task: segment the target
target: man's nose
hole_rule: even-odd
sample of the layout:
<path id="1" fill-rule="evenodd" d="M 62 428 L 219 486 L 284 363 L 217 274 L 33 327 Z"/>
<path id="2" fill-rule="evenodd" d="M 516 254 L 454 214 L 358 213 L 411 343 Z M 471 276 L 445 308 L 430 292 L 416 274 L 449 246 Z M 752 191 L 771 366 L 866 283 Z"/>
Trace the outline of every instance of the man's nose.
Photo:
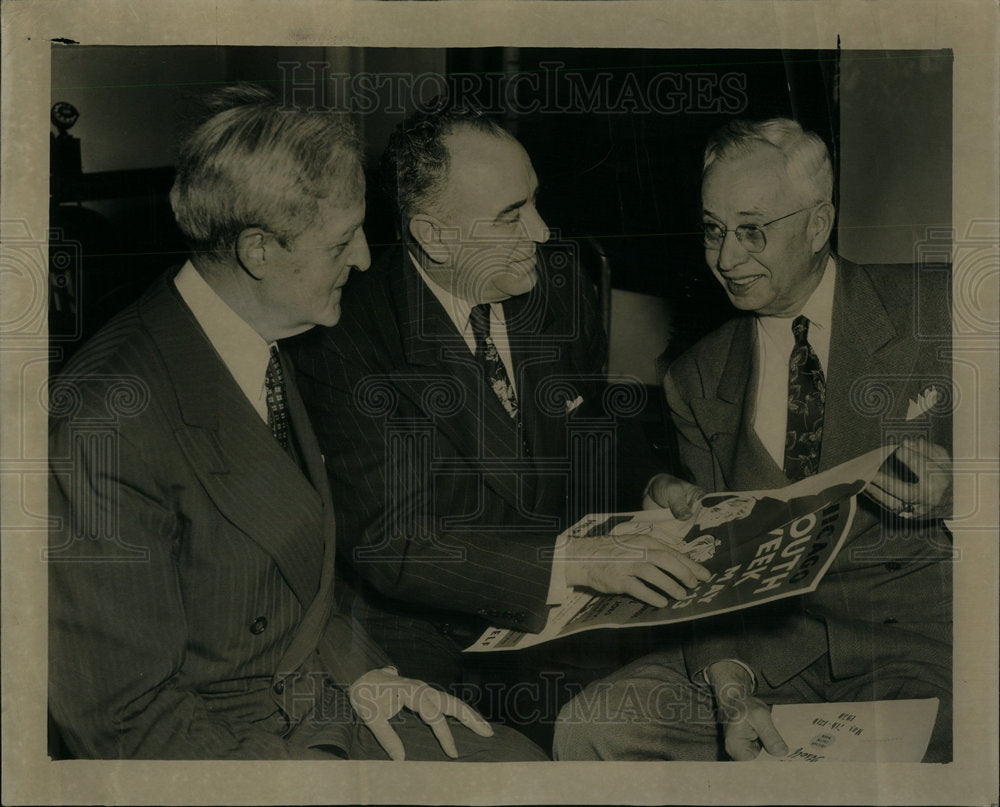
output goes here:
<path id="1" fill-rule="evenodd" d="M 531 206 L 528 211 L 524 220 L 529 238 L 535 243 L 542 244 L 548 241 L 550 237 L 550 232 L 545 222 L 535 207 Z"/>
<path id="2" fill-rule="evenodd" d="M 348 262 L 351 267 L 358 271 L 365 271 L 370 267 L 371 261 L 370 252 L 365 234 L 363 228 L 359 228 L 349 247 L 351 252 Z"/>
<path id="3" fill-rule="evenodd" d="M 747 260 L 749 254 L 744 247 L 737 236 L 735 230 L 728 230 L 725 234 L 717 256 L 716 263 L 719 270 L 725 272 L 737 267 Z"/>

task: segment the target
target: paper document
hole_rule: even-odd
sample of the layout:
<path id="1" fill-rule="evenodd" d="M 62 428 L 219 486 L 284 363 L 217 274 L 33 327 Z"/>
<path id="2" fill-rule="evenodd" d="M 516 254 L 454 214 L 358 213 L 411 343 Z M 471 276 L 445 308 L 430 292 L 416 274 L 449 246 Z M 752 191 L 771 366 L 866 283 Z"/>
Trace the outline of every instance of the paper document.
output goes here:
<path id="1" fill-rule="evenodd" d="M 785 757 L 774 757 L 763 750 L 756 761 L 787 762 L 920 762 L 927 749 L 939 706 L 938 698 L 929 699 L 842 703 L 813 703 L 772 706 L 772 721 L 790 749 Z"/>

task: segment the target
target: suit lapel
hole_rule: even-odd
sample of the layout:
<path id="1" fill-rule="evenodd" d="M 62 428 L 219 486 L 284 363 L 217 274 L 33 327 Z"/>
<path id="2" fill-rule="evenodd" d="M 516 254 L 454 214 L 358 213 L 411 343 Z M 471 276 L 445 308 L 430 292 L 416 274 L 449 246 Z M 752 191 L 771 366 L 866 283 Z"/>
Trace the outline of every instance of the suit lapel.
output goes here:
<path id="1" fill-rule="evenodd" d="M 691 406 L 694 416 L 710 445 L 716 464 L 715 490 L 760 489 L 788 484 L 783 473 L 760 442 L 753 427 L 756 395 L 755 380 L 758 372 L 755 320 L 751 315 L 734 320 L 730 340 L 715 395 L 691 399 Z"/>
<path id="2" fill-rule="evenodd" d="M 222 514 L 273 557 L 279 569 L 304 607 L 312 602 L 319 588 L 323 553 L 323 500 L 284 450 L 245 397 L 167 277 L 160 288 L 146 300 L 140 315 L 160 349 L 183 420 L 175 429 L 175 435 L 210 498 Z M 293 412 L 294 427 L 299 430 L 302 417 Z"/>
<path id="3" fill-rule="evenodd" d="M 893 396 L 906 387 L 897 380 L 909 377 L 919 354 L 917 341 L 898 333 L 871 281 L 862 269 L 839 258 L 834 303 L 831 346 L 827 378 L 827 399 L 820 469 L 826 469 L 859 455 L 868 447 L 884 442 L 881 427 L 882 419 L 904 416 L 906 400 L 898 401 Z"/>
<path id="4" fill-rule="evenodd" d="M 512 454 L 518 444 L 516 426 L 496 397 L 483 381 L 481 368 L 448 315 L 413 267 L 407 254 L 400 249 L 397 264 L 398 270 L 390 274 L 391 295 L 397 308 L 404 354 L 408 368 L 393 379 L 400 391 L 433 418 L 435 425 L 455 446 L 459 454 L 472 459 L 479 466 L 486 484 L 513 504 L 529 502 L 534 498 L 519 493 L 520 471 L 517 460 Z"/>

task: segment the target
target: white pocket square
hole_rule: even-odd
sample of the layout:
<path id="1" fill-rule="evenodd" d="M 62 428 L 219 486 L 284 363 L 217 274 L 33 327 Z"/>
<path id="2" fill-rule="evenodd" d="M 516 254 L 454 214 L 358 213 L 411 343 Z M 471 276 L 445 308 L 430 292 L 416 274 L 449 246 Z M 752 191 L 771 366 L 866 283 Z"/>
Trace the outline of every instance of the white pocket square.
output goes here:
<path id="1" fill-rule="evenodd" d="M 909 400 L 906 419 L 911 420 L 921 416 L 926 413 L 936 405 L 941 394 L 939 390 L 934 386 L 929 386 L 918 396 L 916 400 Z"/>
<path id="2" fill-rule="evenodd" d="M 580 406 L 583 402 L 583 396 L 578 396 L 572 401 L 566 400 L 566 413 L 568 414 L 573 411 Z"/>

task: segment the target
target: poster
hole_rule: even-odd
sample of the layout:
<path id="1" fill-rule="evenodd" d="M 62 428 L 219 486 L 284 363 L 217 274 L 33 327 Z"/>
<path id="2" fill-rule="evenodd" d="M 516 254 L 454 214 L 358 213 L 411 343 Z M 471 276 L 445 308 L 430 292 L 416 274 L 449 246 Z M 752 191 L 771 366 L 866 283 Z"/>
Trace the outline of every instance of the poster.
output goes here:
<path id="1" fill-rule="evenodd" d="M 668 510 L 652 510 L 626 514 L 591 514 L 560 536 L 560 541 L 582 540 L 603 535 L 619 536 L 626 543 L 629 535 L 650 534 L 708 569 L 712 577 L 688 590 L 686 596 L 658 609 L 627 596 L 576 591 L 550 613 L 545 629 L 536 634 L 490 627 L 466 652 L 517 650 L 587 630 L 672 624 L 719 615 L 814 591 L 850 533 L 858 496 L 881 464 L 887 452 L 879 449 L 784 489 L 712 494 L 703 498 L 696 514 L 684 521 L 677 521 Z"/>

